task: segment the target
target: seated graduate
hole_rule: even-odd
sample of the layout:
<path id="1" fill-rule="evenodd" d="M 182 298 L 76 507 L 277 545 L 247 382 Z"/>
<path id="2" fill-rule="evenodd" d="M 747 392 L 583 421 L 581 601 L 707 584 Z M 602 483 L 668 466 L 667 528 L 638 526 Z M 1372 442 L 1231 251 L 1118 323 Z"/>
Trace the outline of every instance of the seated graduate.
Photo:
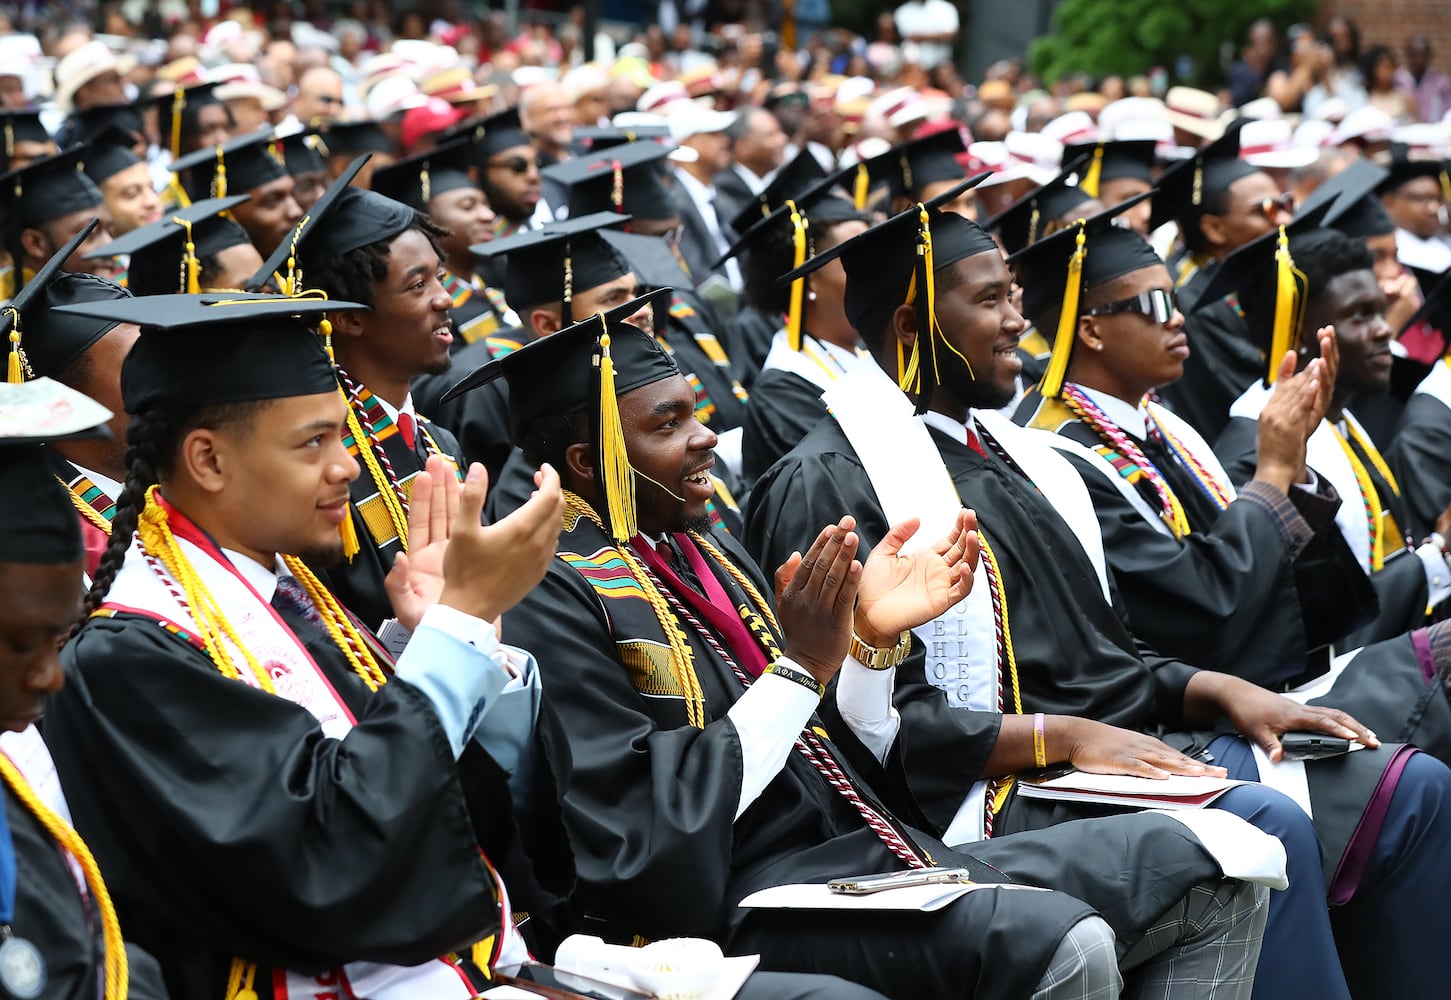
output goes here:
<path id="1" fill-rule="evenodd" d="M 1438 523 L 1444 511 L 1451 508 L 1451 362 L 1444 356 L 1435 362 L 1407 401 L 1385 456 L 1399 485 L 1408 515 L 1407 530 L 1416 533 L 1438 530 Z M 1424 306 L 1408 321 L 1407 328 L 1423 322 L 1438 331 L 1451 332 L 1451 282 L 1443 275 L 1427 296 Z"/>
<path id="2" fill-rule="evenodd" d="M 1056 445 L 1080 472 L 1097 513 L 1107 561 L 1135 632 L 1160 652 L 1284 691 L 1300 688 L 1332 671 L 1333 643 L 1374 612 L 1374 592 L 1334 521 L 1341 499 L 1325 481 L 1312 478 L 1305 465 L 1306 439 L 1319 427 L 1333 396 L 1337 354 L 1333 329 L 1316 331 L 1321 355 L 1295 374 L 1297 351 L 1282 353 L 1259 429 L 1255 476 L 1238 494 L 1210 448 L 1189 426 L 1149 398 L 1149 393 L 1179 376 L 1189 349 L 1166 267 L 1140 236 L 1112 225 L 1112 211 L 1082 223 L 1084 240 L 1078 268 L 1070 270 L 1079 228 L 1041 241 L 1012 261 L 1025 285 L 1025 306 L 1038 323 L 1059 330 L 1053 366 L 1019 413 L 1029 426 L 1059 434 Z M 1441 682 L 1422 673 L 1423 661 L 1451 669 L 1451 633 L 1437 626 L 1360 649 L 1312 696 L 1313 703 L 1344 707 L 1376 731 L 1395 733 L 1446 760 L 1451 759 L 1451 714 Z M 1296 303 L 1289 301 L 1279 319 L 1287 342 Z M 1070 288 L 1057 284 L 1067 270 Z"/>
<path id="3" fill-rule="evenodd" d="M 444 256 L 444 286 L 453 301 L 450 311 L 456 337 L 451 347 L 455 354 L 468 345 L 503 333 L 520 325 L 517 314 L 508 308 L 502 291 L 488 287 L 475 272 L 475 259 L 469 249 L 490 239 L 496 217 L 487 198 L 468 168 L 474 155 L 472 138 L 463 136 L 428 151 L 374 171 L 370 189 L 427 215 L 444 233 L 436 237 Z"/>
<path id="4" fill-rule="evenodd" d="M 180 294 L 242 289 L 264 263 L 245 230 L 226 213 L 251 199 L 245 195 L 200 200 L 185 208 L 167 212 L 161 220 L 123 235 L 92 255 L 126 256 L 129 261 L 124 283 L 132 295 Z"/>
<path id="5" fill-rule="evenodd" d="M 1067 997 L 1105 975 L 1104 996 L 1120 992 L 1118 962 L 1158 996 L 1246 996 L 1250 967 L 1203 967 L 1208 952 L 1236 966 L 1256 935 L 1249 887 L 1221 881 L 1201 842 L 1165 815 L 1112 817 L 973 845 L 962 854 L 914 828 L 914 812 L 893 813 L 877 796 L 900 776 L 871 763 L 872 783 L 846 762 L 816 713 L 851 647 L 853 632 L 888 646 L 902 629 L 961 599 L 974 555 L 971 515 L 959 508 L 939 543 L 906 559 L 887 546 L 864 567 L 851 558 L 859 541 L 849 517 L 828 525 L 777 571 L 775 602 L 765 576 L 727 535 L 710 530 L 706 512 L 714 435 L 694 418 L 690 385 L 653 338 L 619 320 L 640 305 L 628 302 L 611 317 L 598 317 L 528 346 L 467 378 L 458 392 L 500 377 L 511 380 L 511 425 L 529 456 L 550 454 L 566 469 L 566 528 L 546 579 L 509 616 L 549 666 L 544 691 L 564 726 L 545 740 L 556 760 L 571 762 L 564 807 L 581 879 L 576 899 L 601 933 L 615 939 L 685 934 L 715 937 L 731 953 L 760 953 L 766 970 L 826 970 L 896 996 Z M 930 864 L 967 867 L 980 882 L 1020 881 L 1061 892 L 980 891 L 905 923 L 899 914 L 846 910 L 827 915 L 737 906 L 752 891 L 787 883 L 824 881 L 845 873 L 913 869 Z M 1030 731 L 1002 729 L 995 713 L 974 715 L 976 744 L 955 757 L 954 769 L 970 773 L 991 756 L 1031 761 Z M 1080 933 L 1107 935 L 1067 977 L 1074 985 L 1048 983 L 1044 966 Z M 1203 918 L 1220 927 L 1212 944 L 1187 928 Z M 1078 898 L 1099 909 L 1112 930 L 1086 916 Z M 894 530 L 897 545 L 913 534 L 909 522 Z M 1235 836 L 1259 836 L 1240 824 Z"/>
<path id="6" fill-rule="evenodd" d="M 303 212 L 294 195 L 295 182 L 285 169 L 270 128 L 199 149 L 172 161 L 168 168 L 177 176 L 190 202 L 248 193 L 251 199 L 232 208 L 235 219 L 244 229 L 259 253 L 265 258 L 284 245 L 303 216 Z"/>
<path id="7" fill-rule="evenodd" d="M 784 319 L 773 333 L 761 372 L 754 381 L 743 432 L 741 480 L 749 486 L 827 414 L 819 394 L 861 359 L 858 336 L 847 320 L 843 309 L 844 274 L 837 265 L 785 285 L 778 278 L 810 257 L 866 230 L 868 220 L 828 182 L 806 192 L 745 231 L 731 250 L 742 254 L 746 296 Z"/>
<path id="8" fill-rule="evenodd" d="M 439 230 L 423 215 L 408 206 L 349 184 L 367 160 L 361 156 L 332 183 L 304 220 L 248 283 L 255 289 L 270 281 L 297 294 L 304 279 L 329 298 L 365 303 L 367 311 L 345 311 L 328 318 L 336 354 L 337 380 L 347 405 L 345 443 L 364 471 L 351 482 L 349 515 L 359 545 L 346 551 L 344 561 L 321 570 L 323 577 L 345 606 L 375 630 L 392 615 L 392 605 L 384 583 L 398 554 L 409 550 L 408 515 L 412 484 L 431 456 L 439 456 L 462 477 L 461 449 L 453 436 L 418 412 L 410 392 L 411 381 L 428 372 L 443 373 L 451 367 L 450 301 L 442 286 L 441 254 L 436 241 Z"/>
<path id="9" fill-rule="evenodd" d="M 0 420 L 7 432 L 0 440 L 0 474 L 7 487 L 0 496 L 0 723 L 0 903 L 0 993 L 8 997 L 51 997 L 60 1000 L 148 1000 L 167 996 L 155 960 L 126 944 L 105 880 L 88 846 L 71 826 L 69 808 L 37 725 L 46 699 L 65 683 L 57 653 L 71 628 L 83 584 L 83 540 L 66 489 L 57 483 L 47 447 L 57 440 L 107 434 L 108 409 L 49 380 L 34 384 L 24 403 L 0 404 Z"/>
<path id="10" fill-rule="evenodd" d="M 95 400 L 112 413 L 108 434 L 58 440 L 46 449 L 55 476 L 65 487 L 78 516 L 87 556 L 87 572 L 93 572 L 106 546 L 125 474 L 125 413 L 121 398 L 119 374 L 122 361 L 137 337 L 137 328 L 112 317 L 101 319 L 60 313 L 55 307 L 73 302 L 127 300 L 128 292 L 111 281 L 91 275 L 66 272 L 61 268 L 71 252 L 84 243 L 97 223 L 93 222 L 75 235 L 37 271 L 0 317 L 0 330 L 11 340 L 12 381 L 49 377 Z"/>
<path id="11" fill-rule="evenodd" d="M 87 239 L 74 247 L 61 266 L 70 271 L 89 273 L 109 279 L 115 279 L 118 269 L 113 261 L 87 257 L 88 251 L 101 248 L 110 241 L 110 217 L 100 191 L 80 168 L 87 149 L 78 147 L 41 159 L 7 173 L 0 188 L 0 220 L 4 249 L 10 259 L 0 271 L 0 304 L 7 303 L 44 264 L 83 229 L 91 232 Z M 92 219 L 100 219 L 100 226 L 90 227 Z"/>
<path id="12" fill-rule="evenodd" d="M 1374 735 L 1341 710 L 1303 706 L 1234 676 L 1204 671 L 1154 652 L 1135 638 L 1117 597 L 1092 503 L 1076 470 L 1051 448 L 1052 436 L 1019 428 L 993 411 L 1011 396 L 1019 365 L 1013 349 L 1025 322 L 1008 300 L 1011 277 L 994 243 L 974 223 L 927 206 L 927 233 L 919 211 L 908 212 L 808 263 L 808 269 L 838 255 L 846 271 L 853 321 L 878 364 L 857 368 L 826 395 L 833 414 L 758 482 L 748 509 L 747 544 L 766 564 L 802 546 L 812 523 L 853 511 L 864 546 L 880 544 L 893 522 L 915 515 L 931 526 L 969 497 L 978 516 L 983 558 L 970 600 L 918 633 L 923 640 L 891 677 L 845 670 L 838 684 L 838 704 L 850 684 L 893 685 L 903 738 L 897 748 L 913 795 L 950 842 L 984 831 L 1042 825 L 1043 813 L 984 781 L 973 786 L 958 764 L 971 742 L 971 710 L 1052 713 L 1165 736 L 1170 744 L 1223 765 L 1234 778 L 1275 780 L 1282 733 L 1304 729 L 1377 745 Z M 1363 996 L 1375 995 L 1386 978 L 1443 976 L 1410 957 L 1417 948 L 1403 928 L 1386 937 L 1369 930 L 1408 912 L 1432 913 L 1438 905 L 1426 888 L 1449 859 L 1415 845 L 1451 820 L 1439 802 L 1451 787 L 1451 770 L 1409 747 L 1384 747 L 1292 769 L 1308 786 L 1315 825 L 1284 795 L 1251 785 L 1237 788 L 1214 803 L 1286 841 L 1291 888 L 1272 899 L 1256 995 L 1348 996 L 1332 940 L 1324 893 L 1337 905 L 1335 920 L 1355 949 L 1341 955 Z M 1165 752 L 1118 733 L 1093 767 L 1153 775 Z M 859 752 L 882 760 L 885 744 L 864 739 Z M 909 248 L 930 238 L 933 255 L 915 257 Z M 1369 854 L 1382 860 L 1362 868 L 1356 860 Z M 849 292 L 854 284 L 871 291 L 857 299 Z"/>
<path id="13" fill-rule="evenodd" d="M 293 997 L 340 991 L 376 998 L 474 996 L 489 965 L 527 954 L 512 914 L 529 912 L 526 929 L 547 940 L 552 911 L 572 878 L 549 769 L 534 741 L 551 717 L 541 711 L 538 671 L 529 654 L 501 644 L 492 622 L 541 577 L 552 554 L 563 508 L 555 474 L 546 470 L 536 500 L 505 523 L 480 529 L 484 474 L 475 467 L 461 489 L 441 458 L 416 480 L 410 523 L 413 545 L 390 575 L 390 593 L 411 636 L 396 663 L 293 552 L 321 562 L 340 558 L 347 524 L 347 485 L 359 469 L 342 442 L 347 408 L 314 327 L 325 314 L 366 307 L 346 301 L 222 295 L 160 296 L 62 307 L 139 324 L 142 333 L 121 371 L 131 461 L 110 544 L 84 605 L 85 621 L 62 653 L 68 684 L 47 709 L 45 732 L 76 824 L 97 854 L 128 932 L 158 957 L 174 996 Z"/>
<path id="14" fill-rule="evenodd" d="M 1362 570 L 1368 573 L 1379 604 L 1379 614 L 1346 637 L 1345 646 L 1351 647 L 1407 633 L 1428 623 L 1427 611 L 1451 597 L 1451 570 L 1444 545 L 1434 537 L 1415 545 L 1405 531 L 1411 521 L 1395 477 L 1381 450 L 1350 410 L 1360 400 L 1386 393 L 1391 380 L 1393 332 L 1385 321 L 1386 299 L 1373 272 L 1371 254 L 1364 242 L 1331 230 L 1290 228 L 1288 239 L 1274 233 L 1244 247 L 1224 263 L 1220 271 L 1237 282 L 1256 348 L 1278 359 L 1286 349 L 1296 350 L 1301 367 L 1320 354 L 1316 331 L 1333 326 L 1339 357 L 1333 395 L 1326 414 L 1308 438 L 1306 463 L 1343 498 L 1335 522 Z M 1271 396 L 1271 389 L 1258 380 L 1232 405 L 1230 421 L 1214 447 L 1232 483 L 1245 483 L 1253 472 L 1259 419 Z M 1299 322 L 1272 326 L 1280 270 L 1287 255 L 1295 271 L 1289 279 L 1305 287 L 1299 292 Z M 1451 532 L 1450 508 L 1438 516 L 1437 536 Z M 1271 333 L 1283 334 L 1271 344 Z"/>

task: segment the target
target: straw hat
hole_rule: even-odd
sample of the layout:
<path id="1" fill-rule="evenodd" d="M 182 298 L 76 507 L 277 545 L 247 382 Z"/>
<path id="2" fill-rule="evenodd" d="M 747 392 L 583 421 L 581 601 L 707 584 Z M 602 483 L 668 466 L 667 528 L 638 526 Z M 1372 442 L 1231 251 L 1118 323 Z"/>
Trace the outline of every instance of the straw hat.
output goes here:
<path id="1" fill-rule="evenodd" d="M 74 110 L 74 98 L 77 91 L 86 84 L 108 72 L 114 72 L 123 75 L 129 72 L 136 64 L 133 56 L 119 56 L 99 40 L 91 40 L 60 60 L 55 69 L 56 88 L 55 99 L 59 109 L 68 113 Z"/>

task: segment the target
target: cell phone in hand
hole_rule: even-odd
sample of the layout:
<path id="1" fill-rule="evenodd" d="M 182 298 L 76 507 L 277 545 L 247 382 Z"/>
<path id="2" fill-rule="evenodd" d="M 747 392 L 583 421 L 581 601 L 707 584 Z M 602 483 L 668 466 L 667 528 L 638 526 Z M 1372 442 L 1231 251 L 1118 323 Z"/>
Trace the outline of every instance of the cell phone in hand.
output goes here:
<path id="1" fill-rule="evenodd" d="M 836 879 L 828 882 L 829 892 L 846 895 L 865 895 L 897 888 L 953 883 L 964 884 L 972 881 L 969 871 L 963 868 L 947 868 L 937 867 L 890 873 L 872 874 Z"/>
<path id="2" fill-rule="evenodd" d="M 1288 732 L 1281 737 L 1284 760 L 1298 761 L 1313 760 L 1343 755 L 1350 752 L 1352 744 L 1349 739 L 1311 732 Z"/>

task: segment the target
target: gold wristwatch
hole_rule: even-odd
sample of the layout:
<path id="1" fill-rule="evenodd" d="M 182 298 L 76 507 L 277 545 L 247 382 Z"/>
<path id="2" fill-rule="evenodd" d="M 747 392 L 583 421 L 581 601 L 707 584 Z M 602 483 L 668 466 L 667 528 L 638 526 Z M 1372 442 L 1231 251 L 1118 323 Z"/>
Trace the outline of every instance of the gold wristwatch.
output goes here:
<path id="1" fill-rule="evenodd" d="M 894 668 L 903 662 L 911 649 L 911 630 L 901 632 L 896 643 L 890 647 L 880 648 L 865 643 L 853 628 L 848 654 L 870 670 L 881 671 Z"/>

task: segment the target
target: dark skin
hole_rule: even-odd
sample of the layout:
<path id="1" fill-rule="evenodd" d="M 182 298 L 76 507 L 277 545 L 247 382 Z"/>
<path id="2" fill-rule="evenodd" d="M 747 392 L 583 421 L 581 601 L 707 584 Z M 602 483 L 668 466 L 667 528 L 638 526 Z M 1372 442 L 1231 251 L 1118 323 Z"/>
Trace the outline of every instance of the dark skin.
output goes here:
<path id="1" fill-rule="evenodd" d="M 390 242 L 387 274 L 374 285 L 374 307 L 369 311 L 330 314 L 338 361 L 353 377 L 396 408 L 405 403 L 411 381 L 424 374 L 441 374 L 449 370 L 452 326 L 448 313 L 452 301 L 443 286 L 443 260 L 425 234 L 410 228 Z"/>
<path id="2" fill-rule="evenodd" d="M 65 682 L 58 655 L 75 621 L 82 592 L 83 561 L 53 565 L 0 562 L 0 730 L 20 732 L 41 717 L 45 699 L 59 691 Z"/>
<path id="3" fill-rule="evenodd" d="M 1404 229 L 1422 239 L 1429 239 L 1435 236 L 1440 227 L 1439 214 L 1442 203 L 1442 193 L 1437 177 L 1423 176 L 1410 179 L 1382 196 L 1383 205 L 1397 227 Z"/>
<path id="4" fill-rule="evenodd" d="M 538 169 L 536 153 L 533 146 L 527 144 L 495 152 L 490 155 L 484 169 L 485 190 L 495 211 L 515 223 L 526 221 L 533 215 L 542 193 L 542 180 Z"/>
<path id="5" fill-rule="evenodd" d="M 236 205 L 231 211 L 236 220 L 246 231 L 251 241 L 265 259 L 290 235 L 304 213 L 294 194 L 296 184 L 291 176 L 284 176 L 249 191 L 250 200 Z"/>
<path id="6" fill-rule="evenodd" d="M 930 404 L 932 410 L 965 424 L 970 409 L 1002 406 L 1014 396 L 1014 380 L 1021 366 L 1014 352 L 1026 323 L 1011 300 L 1011 277 L 999 253 L 989 250 L 937 269 L 936 315 L 947 342 L 937 348 L 942 378 Z M 1378 746 L 1375 735 L 1340 710 L 1304 706 L 1235 677 L 1199 670 L 1185 687 L 1184 724 L 1198 728 L 1228 717 L 1238 731 L 1259 744 L 1273 761 L 1281 757 L 1280 735 L 1293 730 L 1311 730 Z M 1149 773 L 1122 761 L 1142 757 L 1126 748 L 1138 747 L 1151 756 L 1150 767 L 1186 774 L 1207 773 L 1202 770 L 1179 770 L 1188 759 L 1150 738 L 1083 720 L 1054 716 L 1054 727 L 1068 727 L 1071 745 L 1095 761 L 1113 761 L 1130 768 L 1126 773 Z M 878 363 L 890 376 L 895 376 L 897 343 L 909 352 L 918 337 L 916 310 L 904 304 L 891 313 L 885 334 L 872 349 Z M 1021 750 L 1024 724 L 1031 751 L 1031 720 L 1004 718 L 1004 730 L 1013 741 L 1007 745 Z"/>
<path id="7" fill-rule="evenodd" d="M 1372 270 L 1344 273 L 1327 282 L 1321 292 L 1312 296 L 1305 310 L 1305 325 L 1301 333 L 1302 356 L 1306 361 L 1319 355 L 1316 338 L 1311 332 L 1327 326 L 1333 327 L 1340 360 L 1334 395 L 1328 413 L 1332 421 L 1341 419 L 1344 409 L 1359 398 L 1386 392 L 1390 383 L 1393 331 L 1385 319 L 1388 302 Z"/>
<path id="8" fill-rule="evenodd" d="M 468 247 L 488 241 L 496 216 L 483 192 L 475 187 L 463 187 L 444 192 L 433 197 L 428 204 L 429 215 L 436 224 L 449 231 L 450 236 L 439 238 L 445 257 L 445 265 L 452 274 L 469 275 L 474 269 L 474 259 Z"/>
<path id="9" fill-rule="evenodd" d="M 80 372 L 81 377 L 62 379 L 71 387 L 95 400 L 112 411 L 113 416 L 108 425 L 111 435 L 109 439 L 91 438 L 58 442 L 52 445 L 64 458 L 85 468 L 99 472 L 119 482 L 125 482 L 127 466 L 125 462 L 127 417 L 120 389 L 120 375 L 122 363 L 139 336 L 139 328 L 133 324 L 118 324 L 102 336 L 86 350 L 83 363 L 71 369 Z"/>
<path id="10" fill-rule="evenodd" d="M 329 181 L 326 169 L 299 173 L 293 175 L 294 186 L 293 195 L 300 207 L 304 212 L 308 211 L 326 189 Z"/>
<path id="11" fill-rule="evenodd" d="M 1223 212 L 1219 214 L 1205 214 L 1200 221 L 1200 227 L 1211 256 L 1220 261 L 1240 247 L 1282 225 L 1287 225 L 1292 219 L 1291 212 L 1282 205 L 1274 204 L 1266 211 L 1265 204 L 1281 197 L 1281 189 L 1267 173 L 1259 171 L 1236 180 L 1229 187 Z"/>

